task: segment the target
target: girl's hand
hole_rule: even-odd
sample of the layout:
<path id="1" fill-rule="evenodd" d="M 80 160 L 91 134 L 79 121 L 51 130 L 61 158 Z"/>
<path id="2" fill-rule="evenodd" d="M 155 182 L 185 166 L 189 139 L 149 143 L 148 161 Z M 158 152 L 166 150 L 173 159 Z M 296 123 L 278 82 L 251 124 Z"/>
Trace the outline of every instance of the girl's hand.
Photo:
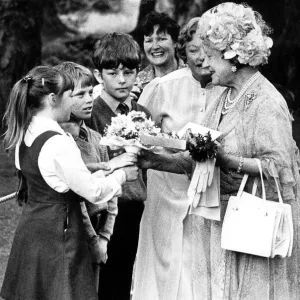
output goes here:
<path id="1" fill-rule="evenodd" d="M 122 154 L 113 158 L 109 161 L 109 165 L 110 165 L 112 171 L 114 171 L 114 170 L 128 166 L 130 166 L 134 165 L 137 161 L 137 155 L 132 153 L 126 153 L 126 152 Z"/>
<path id="2" fill-rule="evenodd" d="M 101 162 L 97 163 L 87 163 L 86 165 L 89 171 L 93 173 L 100 170 L 107 171 L 111 171 L 111 167 L 108 162 Z"/>

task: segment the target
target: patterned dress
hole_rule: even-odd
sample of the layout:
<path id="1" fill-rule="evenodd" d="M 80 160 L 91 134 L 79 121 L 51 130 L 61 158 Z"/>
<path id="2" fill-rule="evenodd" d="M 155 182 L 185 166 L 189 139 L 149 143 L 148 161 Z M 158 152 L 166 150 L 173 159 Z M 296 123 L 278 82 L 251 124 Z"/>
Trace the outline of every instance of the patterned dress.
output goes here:
<path id="1" fill-rule="evenodd" d="M 240 184 L 242 176 L 226 169 L 221 169 L 221 207 L 222 215 L 221 222 L 213 221 L 204 219 L 202 225 L 198 229 L 200 243 L 198 249 L 199 267 L 199 299 L 208 300 L 230 300 L 234 299 L 247 300 L 293 300 L 300 299 L 300 281 L 299 206 L 299 188 L 300 182 L 295 143 L 292 138 L 291 119 L 285 101 L 269 81 L 261 75 L 248 89 L 242 99 L 225 115 L 220 115 L 223 105 L 226 92 L 210 106 L 203 122 L 206 126 L 222 131 L 224 137 L 221 143 L 225 152 L 238 156 L 260 159 L 265 177 L 267 199 L 277 201 L 277 190 L 273 176 L 278 176 L 281 186 L 281 191 L 284 201 L 292 206 L 294 229 L 294 240 L 292 257 L 283 259 L 277 257 L 270 259 L 221 249 L 221 238 L 222 222 L 230 194 L 236 194 Z M 248 192 L 253 187 L 249 183 Z"/>

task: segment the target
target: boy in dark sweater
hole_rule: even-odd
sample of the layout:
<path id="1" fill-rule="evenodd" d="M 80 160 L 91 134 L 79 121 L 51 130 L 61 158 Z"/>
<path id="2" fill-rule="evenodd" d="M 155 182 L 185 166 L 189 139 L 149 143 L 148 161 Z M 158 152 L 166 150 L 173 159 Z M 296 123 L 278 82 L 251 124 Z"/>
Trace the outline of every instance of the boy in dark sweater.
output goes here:
<path id="1" fill-rule="evenodd" d="M 92 91 L 93 93 L 93 75 L 90 70 L 82 66 L 72 62 L 65 62 L 55 67 L 55 68 L 71 76 L 74 82 L 74 89 L 72 93 L 73 102 L 72 113 L 70 122 L 60 124 L 65 131 L 71 133 L 81 153 L 82 158 L 90 171 L 94 171 L 103 170 L 103 177 L 117 169 L 127 165 L 133 164 L 132 160 L 132 156 L 124 154 L 109 161 L 107 147 L 100 145 L 101 134 L 87 127 L 84 121 L 90 119 L 93 106 Z M 96 264 L 105 263 L 107 258 L 107 245 L 113 233 L 116 215 L 118 211 L 117 204 L 117 198 L 112 199 L 100 207 L 86 202 L 81 202 L 81 207 L 83 214 L 83 219 L 88 242 L 90 247 L 92 262 Z"/>
<path id="2" fill-rule="evenodd" d="M 120 113 L 125 114 L 133 110 L 146 112 L 147 117 L 151 117 L 149 111 L 144 107 L 138 104 L 130 98 L 130 93 L 132 89 L 137 75 L 138 69 L 141 59 L 139 46 L 129 34 L 113 33 L 111 34 L 106 34 L 95 44 L 93 57 L 93 61 L 95 65 L 94 76 L 99 83 L 102 83 L 104 88 L 100 96 L 95 99 L 91 120 L 91 128 L 103 134 L 105 127 L 111 124 L 111 118 Z M 146 198 L 146 188 L 140 171 L 139 178 L 135 182 L 127 183 L 123 186 L 123 193 L 118 199 L 118 214 L 115 225 L 114 234 L 108 249 L 108 261 L 101 272 L 100 285 L 105 287 L 99 291 L 99 299 L 113 300 L 129 300 L 133 267 L 137 249 L 139 232 L 139 226 L 144 207 L 144 202 Z M 109 151 L 110 158 L 114 152 Z"/>

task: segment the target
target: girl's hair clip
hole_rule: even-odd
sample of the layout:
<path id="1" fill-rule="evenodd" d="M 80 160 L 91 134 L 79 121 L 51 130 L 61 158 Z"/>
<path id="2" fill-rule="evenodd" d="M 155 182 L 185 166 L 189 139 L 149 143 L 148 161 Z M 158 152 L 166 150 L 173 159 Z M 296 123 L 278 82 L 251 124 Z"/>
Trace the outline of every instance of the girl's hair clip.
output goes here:
<path id="1" fill-rule="evenodd" d="M 45 83 L 45 79 L 44 78 L 40 79 L 42 80 L 42 87 L 44 87 Z"/>
<path id="2" fill-rule="evenodd" d="M 22 82 L 27 83 L 32 80 L 32 77 L 30 76 L 25 76 L 22 80 Z"/>

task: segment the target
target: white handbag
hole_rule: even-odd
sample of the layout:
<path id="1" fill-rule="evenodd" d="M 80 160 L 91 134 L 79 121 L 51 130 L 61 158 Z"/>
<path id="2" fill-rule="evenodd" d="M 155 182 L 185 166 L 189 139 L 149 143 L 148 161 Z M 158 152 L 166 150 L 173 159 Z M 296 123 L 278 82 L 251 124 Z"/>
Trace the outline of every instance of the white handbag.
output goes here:
<path id="1" fill-rule="evenodd" d="M 279 202 L 270 201 L 266 200 L 266 196 L 261 166 L 260 162 L 257 158 L 257 162 L 259 167 L 262 186 L 262 198 L 255 196 L 257 184 L 257 180 L 254 184 L 252 194 L 243 191 L 248 178 L 248 174 L 245 174 L 238 192 L 237 196 L 231 196 L 229 200 L 222 228 L 221 243 L 221 247 L 228 250 L 266 257 L 273 257 L 277 255 L 284 258 L 291 255 L 293 243 L 293 227 L 291 205 L 283 203 L 278 184 L 277 178 L 274 177 L 277 187 Z"/>

